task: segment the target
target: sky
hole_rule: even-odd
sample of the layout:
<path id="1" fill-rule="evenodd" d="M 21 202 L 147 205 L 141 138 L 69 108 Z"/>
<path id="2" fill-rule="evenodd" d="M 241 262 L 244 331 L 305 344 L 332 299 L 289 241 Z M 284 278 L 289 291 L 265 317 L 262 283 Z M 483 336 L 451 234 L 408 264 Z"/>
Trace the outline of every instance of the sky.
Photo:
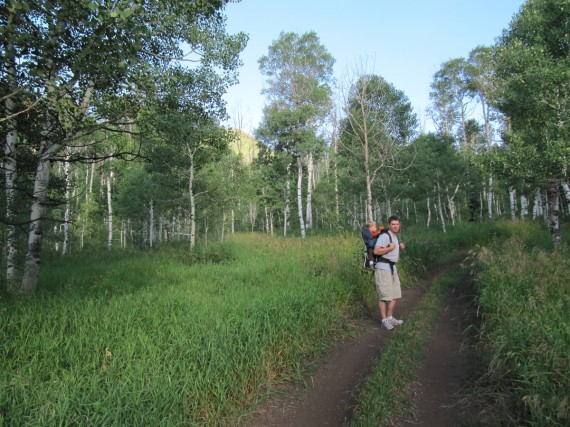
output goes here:
<path id="1" fill-rule="evenodd" d="M 422 130 L 433 130 L 433 125 L 424 113 L 429 104 L 429 92 L 433 76 L 445 61 L 461 57 L 467 58 L 470 51 L 476 47 L 493 45 L 523 4 L 524 0 L 242 0 L 226 6 L 227 29 L 230 34 L 242 31 L 249 35 L 249 42 L 240 56 L 244 65 L 239 69 L 239 84 L 230 88 L 225 97 L 230 118 L 227 125 L 235 127 L 237 116 L 241 116 L 242 129 L 250 133 L 259 126 L 266 97 L 260 93 L 265 86 L 265 78 L 259 71 L 258 59 L 268 53 L 269 46 L 278 39 L 281 32 L 294 32 L 300 35 L 314 30 L 321 43 L 335 59 L 334 76 L 338 87 L 349 79 L 356 69 L 362 69 L 381 76 L 408 97 L 418 116 Z"/>

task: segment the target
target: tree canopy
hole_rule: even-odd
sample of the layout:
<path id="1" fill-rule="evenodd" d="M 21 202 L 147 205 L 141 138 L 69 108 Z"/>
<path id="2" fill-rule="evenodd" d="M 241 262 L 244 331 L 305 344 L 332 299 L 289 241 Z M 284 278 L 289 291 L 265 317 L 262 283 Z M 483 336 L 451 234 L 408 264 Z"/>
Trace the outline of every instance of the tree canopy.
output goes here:
<path id="1" fill-rule="evenodd" d="M 560 242 L 559 205 L 560 184 L 567 181 L 567 169 L 570 156 L 570 54 L 570 8 L 565 0 L 528 0 L 504 32 L 497 45 L 495 56 L 496 63 L 495 68 L 498 81 L 498 90 L 495 100 L 497 106 L 508 118 L 510 126 L 505 135 L 506 145 L 498 162 L 504 172 L 521 178 L 530 183 L 546 188 L 549 194 L 550 217 L 549 224 L 553 238 L 556 242 Z"/>

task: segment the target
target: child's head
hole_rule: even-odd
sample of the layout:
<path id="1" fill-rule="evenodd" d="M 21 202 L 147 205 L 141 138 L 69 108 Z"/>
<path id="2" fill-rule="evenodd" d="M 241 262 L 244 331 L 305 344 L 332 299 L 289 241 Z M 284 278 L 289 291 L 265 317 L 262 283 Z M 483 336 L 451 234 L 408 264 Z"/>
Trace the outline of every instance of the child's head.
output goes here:
<path id="1" fill-rule="evenodd" d="M 365 226 L 371 230 L 375 231 L 377 229 L 377 225 L 375 221 L 370 220 L 365 223 Z"/>

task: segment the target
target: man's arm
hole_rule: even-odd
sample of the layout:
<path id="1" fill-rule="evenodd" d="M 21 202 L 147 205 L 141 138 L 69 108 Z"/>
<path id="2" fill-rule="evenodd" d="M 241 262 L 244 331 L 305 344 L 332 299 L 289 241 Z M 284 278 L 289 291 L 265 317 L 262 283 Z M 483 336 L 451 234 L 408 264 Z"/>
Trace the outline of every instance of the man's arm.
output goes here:
<path id="1" fill-rule="evenodd" d="M 392 242 L 390 242 L 388 246 L 384 247 L 380 246 L 375 246 L 374 249 L 374 254 L 377 255 L 381 256 L 390 252 L 395 249 L 395 244 Z"/>

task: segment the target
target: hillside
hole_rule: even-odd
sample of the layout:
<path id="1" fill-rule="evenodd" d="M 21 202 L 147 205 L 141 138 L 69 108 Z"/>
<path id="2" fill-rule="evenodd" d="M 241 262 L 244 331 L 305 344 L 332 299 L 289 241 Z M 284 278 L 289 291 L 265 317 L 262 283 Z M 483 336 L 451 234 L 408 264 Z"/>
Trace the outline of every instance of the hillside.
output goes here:
<path id="1" fill-rule="evenodd" d="M 238 137 L 235 141 L 230 144 L 230 148 L 237 154 L 241 154 L 246 164 L 251 164 L 256 157 L 259 151 L 258 142 L 253 136 L 246 132 L 242 130 L 236 129 L 230 129 L 235 131 Z"/>

